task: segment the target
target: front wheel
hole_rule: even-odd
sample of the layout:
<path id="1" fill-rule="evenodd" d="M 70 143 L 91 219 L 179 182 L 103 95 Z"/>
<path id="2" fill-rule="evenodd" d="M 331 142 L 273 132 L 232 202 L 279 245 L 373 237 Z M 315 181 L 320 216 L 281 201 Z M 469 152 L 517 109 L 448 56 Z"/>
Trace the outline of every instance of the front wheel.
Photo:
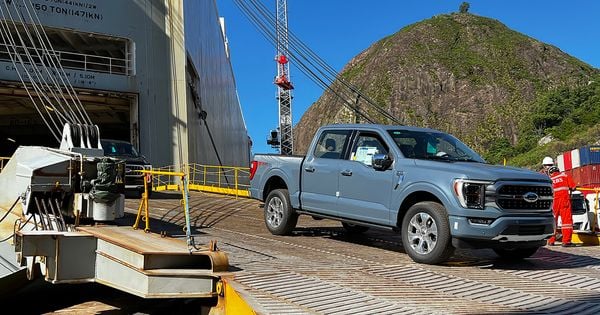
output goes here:
<path id="1" fill-rule="evenodd" d="M 533 247 L 529 248 L 523 248 L 507 249 L 503 249 L 497 248 L 493 249 L 497 255 L 504 259 L 511 260 L 521 260 L 529 257 L 535 254 L 539 248 L 540 247 Z"/>
<path id="2" fill-rule="evenodd" d="M 286 235 L 291 233 L 296 226 L 298 218 L 298 215 L 291 206 L 287 189 L 277 189 L 270 192 L 265 202 L 264 214 L 266 226 L 271 233 L 275 235 Z"/>
<path id="3" fill-rule="evenodd" d="M 454 247 L 452 247 L 448 217 L 446 210 L 443 205 L 435 202 L 426 201 L 417 203 L 409 208 L 403 219 L 401 227 L 402 243 L 407 254 L 416 262 L 428 264 L 437 264 L 445 261 L 454 253 Z"/>

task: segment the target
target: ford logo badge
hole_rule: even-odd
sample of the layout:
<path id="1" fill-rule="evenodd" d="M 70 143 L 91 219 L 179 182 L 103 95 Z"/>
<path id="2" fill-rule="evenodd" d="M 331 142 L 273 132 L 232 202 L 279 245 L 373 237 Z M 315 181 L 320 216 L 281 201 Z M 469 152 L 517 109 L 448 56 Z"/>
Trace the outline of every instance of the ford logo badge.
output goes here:
<path id="1" fill-rule="evenodd" d="M 538 194 L 537 194 L 533 192 L 528 192 L 523 195 L 523 198 L 526 202 L 533 203 L 537 201 L 538 201 L 539 197 Z"/>

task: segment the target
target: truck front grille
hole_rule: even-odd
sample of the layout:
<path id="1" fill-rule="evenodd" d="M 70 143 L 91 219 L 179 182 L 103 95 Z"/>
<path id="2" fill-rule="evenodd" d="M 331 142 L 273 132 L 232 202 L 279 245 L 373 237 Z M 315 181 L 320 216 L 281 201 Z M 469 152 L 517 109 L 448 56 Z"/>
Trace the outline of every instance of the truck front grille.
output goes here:
<path id="1" fill-rule="evenodd" d="M 144 165 L 126 164 L 125 169 L 126 169 L 125 174 L 125 184 L 128 185 L 143 185 L 145 175 L 137 171 L 148 169 Z"/>
<path id="2" fill-rule="evenodd" d="M 548 200 L 538 201 L 533 203 L 527 202 L 523 200 L 511 199 L 499 199 L 497 202 L 499 206 L 503 209 L 536 209 L 534 210 L 549 209 L 552 204 L 552 200 Z"/>
<path id="3" fill-rule="evenodd" d="M 501 209 L 508 210 L 550 210 L 552 206 L 553 196 L 552 186 L 548 185 L 513 185 L 507 184 L 499 187 L 496 191 L 495 195 L 497 204 Z M 534 198 L 527 200 L 526 196 Z"/>

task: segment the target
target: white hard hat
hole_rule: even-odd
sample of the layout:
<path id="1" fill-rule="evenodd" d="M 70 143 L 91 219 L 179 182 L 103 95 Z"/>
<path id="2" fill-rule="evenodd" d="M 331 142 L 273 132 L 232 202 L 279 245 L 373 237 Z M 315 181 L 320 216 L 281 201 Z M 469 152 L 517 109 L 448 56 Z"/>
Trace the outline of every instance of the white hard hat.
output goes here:
<path id="1" fill-rule="evenodd" d="M 550 156 L 549 158 L 548 156 L 544 158 L 542 164 L 545 165 L 554 165 L 554 161 Z"/>

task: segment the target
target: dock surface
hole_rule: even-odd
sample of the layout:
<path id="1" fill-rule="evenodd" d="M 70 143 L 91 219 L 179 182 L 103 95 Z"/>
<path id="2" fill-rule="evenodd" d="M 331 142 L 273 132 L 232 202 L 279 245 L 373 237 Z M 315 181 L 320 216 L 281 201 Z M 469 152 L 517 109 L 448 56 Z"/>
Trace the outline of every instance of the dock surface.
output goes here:
<path id="1" fill-rule="evenodd" d="M 193 193 L 190 204 L 192 225 L 196 243 L 205 244 L 215 239 L 219 248 L 229 254 L 229 273 L 241 295 L 259 314 L 557 314 L 561 313 L 600 314 L 600 246 L 586 246 L 573 248 L 543 247 L 531 258 L 520 262 L 501 261 L 491 250 L 459 250 L 447 264 L 433 266 L 414 263 L 403 251 L 399 234 L 371 229 L 362 235 L 347 234 L 338 222 L 301 216 L 297 227 L 291 236 L 272 236 L 264 226 L 262 204 L 255 200 L 203 193 Z M 150 201 L 151 222 L 150 229 L 157 233 L 162 232 L 175 237 L 183 237 L 184 216 L 177 195 L 157 194 Z M 46 309 L 47 313 L 70 311 L 95 313 L 98 309 L 128 313 L 132 311 L 130 304 L 115 302 L 137 298 L 110 291 L 113 298 L 109 300 L 90 299 L 69 305 L 63 301 L 59 307 Z M 173 307 L 187 304 L 193 308 L 181 309 L 180 313 L 201 313 L 197 302 L 170 300 L 155 304 L 157 309 L 165 302 Z M 126 206 L 129 220 L 137 210 L 139 200 L 127 199 Z M 153 307 L 152 301 L 145 301 L 137 312 L 144 313 Z"/>

